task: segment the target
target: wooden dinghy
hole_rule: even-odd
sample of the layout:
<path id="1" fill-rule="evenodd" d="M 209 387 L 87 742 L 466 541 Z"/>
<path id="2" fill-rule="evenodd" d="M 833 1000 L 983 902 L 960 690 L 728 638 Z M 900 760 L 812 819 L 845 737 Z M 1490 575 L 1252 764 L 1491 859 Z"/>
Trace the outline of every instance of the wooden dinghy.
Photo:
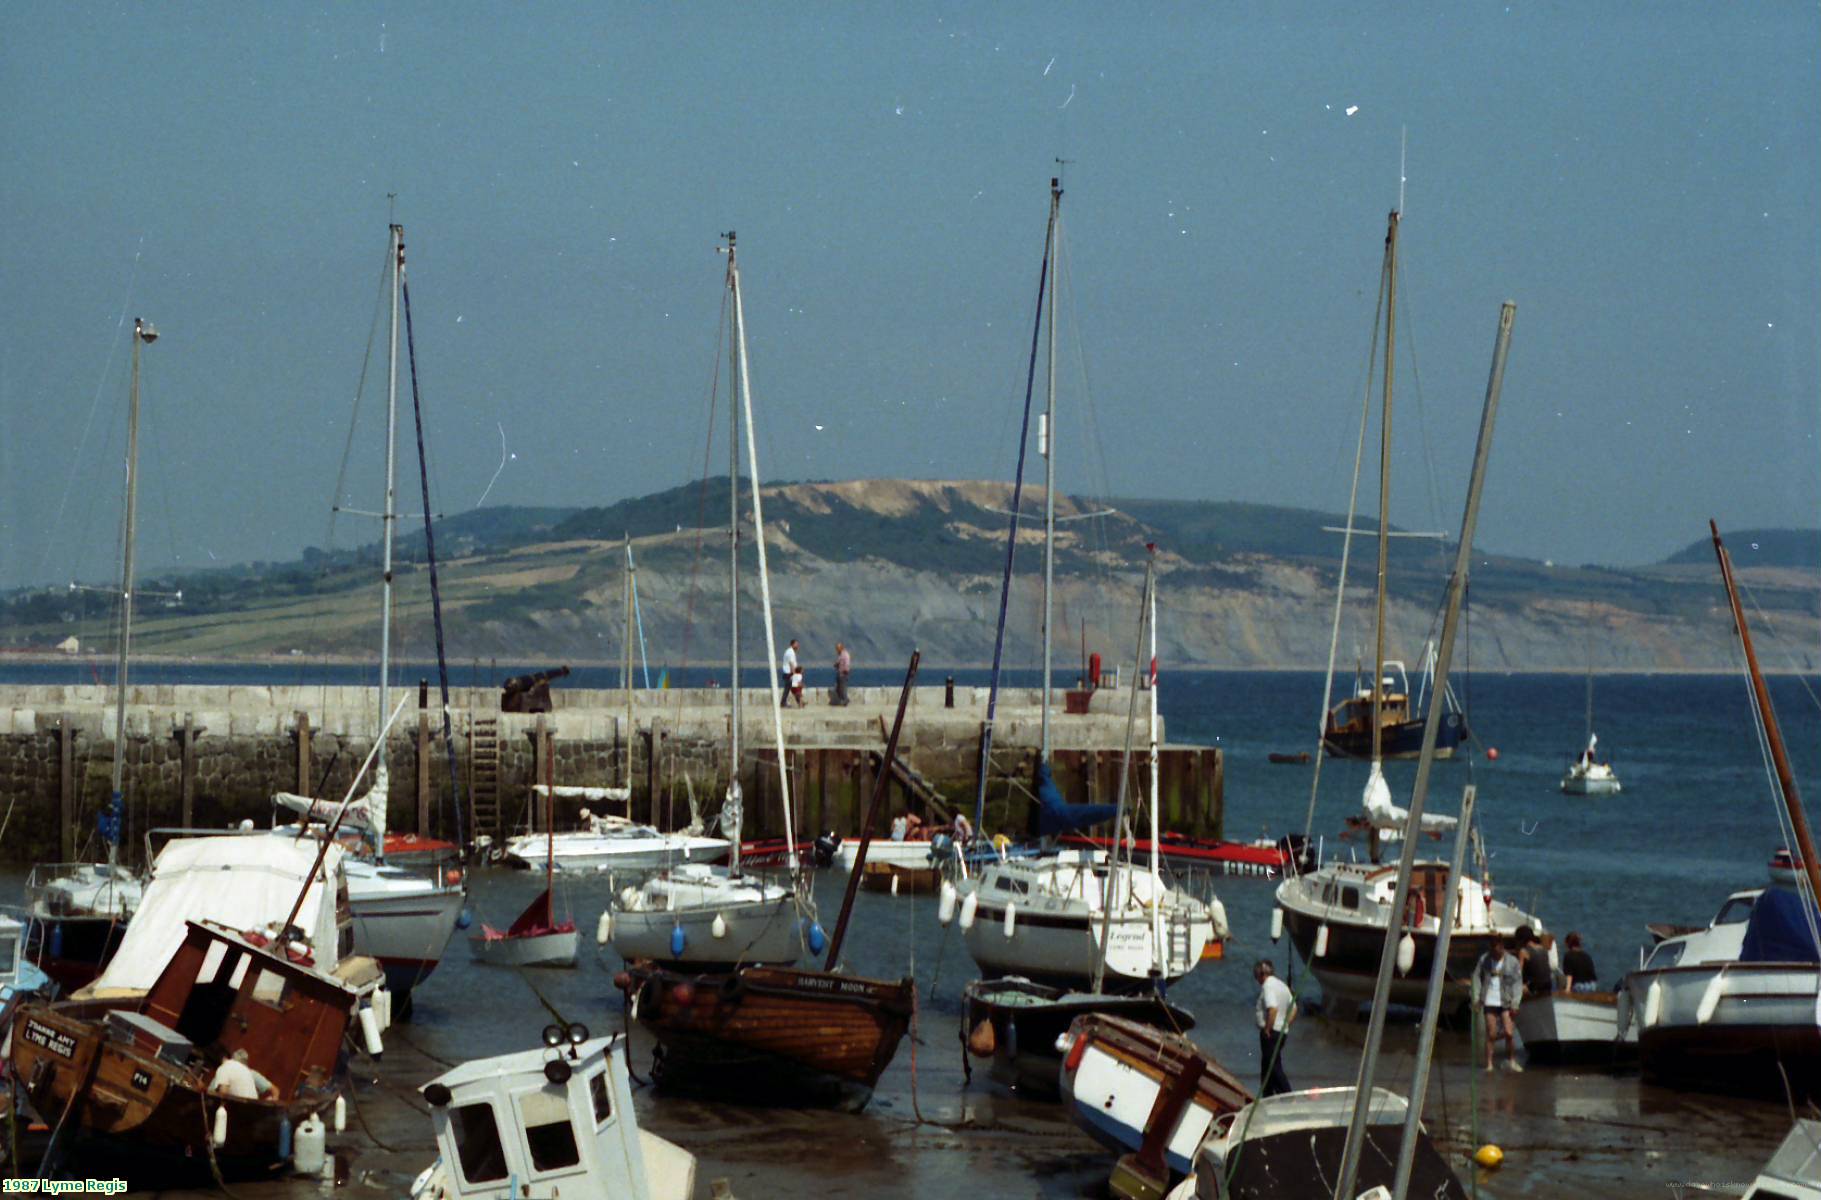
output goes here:
<path id="1" fill-rule="evenodd" d="M 1026 1095 L 1050 1097 L 1057 1095 L 1062 1054 L 1058 1043 L 1078 1017 L 1090 1013 L 1115 1016 L 1168 1031 L 1182 1032 L 1194 1027 L 1194 1016 L 1155 993 L 1115 995 L 1063 990 L 1013 976 L 999 979 L 973 981 L 965 987 L 961 1037 L 967 1054 L 989 1060 L 991 1078 Z"/>
<path id="2" fill-rule="evenodd" d="M 651 1029 L 662 1045 L 655 1073 L 665 1087 L 696 1092 L 735 1093 L 743 1099 L 788 1103 L 826 1103 L 857 1108 L 864 1106 L 907 1030 L 914 1005 L 914 984 L 909 978 L 890 983 L 823 971 L 776 967 L 750 967 L 724 974 L 679 972 L 640 961 L 615 978 L 626 993 L 630 1015 Z"/>

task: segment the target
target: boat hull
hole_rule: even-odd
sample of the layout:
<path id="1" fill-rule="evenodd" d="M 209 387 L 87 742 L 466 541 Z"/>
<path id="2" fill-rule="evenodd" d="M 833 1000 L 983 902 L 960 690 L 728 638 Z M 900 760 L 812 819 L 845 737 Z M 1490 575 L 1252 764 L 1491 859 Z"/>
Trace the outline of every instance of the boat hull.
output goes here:
<path id="1" fill-rule="evenodd" d="M 1021 906 L 1015 909 L 1010 937 L 1005 934 L 1005 905 L 979 901 L 974 924 L 963 933 L 967 949 L 985 977 L 1016 976 L 1055 986 L 1091 986 L 1095 973 L 1102 928 L 1101 916 L 1074 904 L 1059 912 Z M 1140 912 L 1113 917 L 1106 931 L 1105 991 L 1124 992 L 1156 986 L 1150 973 L 1154 932 L 1150 917 Z M 1165 945 L 1175 947 L 1166 956 L 1165 982 L 1184 976 L 1196 965 L 1215 936 L 1211 919 L 1190 920 L 1180 938 L 1172 934 L 1166 918 Z"/>
<path id="2" fill-rule="evenodd" d="M 475 960 L 488 965 L 512 967 L 541 967 L 562 968 L 575 966 L 578 946 L 578 933 L 571 927 L 538 934 L 489 936 L 483 934 L 470 936 L 469 943 Z"/>
<path id="3" fill-rule="evenodd" d="M 614 911 L 611 918 L 611 945 L 628 963 L 645 960 L 692 970 L 730 970 L 741 964 L 794 964 L 802 958 L 804 947 L 794 897 L 787 895 L 775 901 L 653 912 Z M 683 931 L 683 954 L 677 956 L 673 947 L 674 932 Z M 716 938 L 713 927 L 717 916 L 724 922 L 724 934 Z"/>
<path id="4" fill-rule="evenodd" d="M 723 975 L 677 972 L 649 963 L 634 963 L 616 980 L 626 991 L 630 1016 L 645 1025 L 659 1041 L 662 1053 L 653 1070 L 666 1088 L 723 1096 L 744 1102 L 830 1104 L 845 1108 L 863 1107 L 907 1030 L 915 1002 L 914 983 L 908 979 L 893 983 L 825 972 L 773 967 L 748 967 Z"/>
<path id="5" fill-rule="evenodd" d="M 1626 979 L 1632 1017 L 1636 1024 L 1640 1067 L 1649 1078 L 1699 1090 L 1784 1097 L 1787 1089 L 1800 1096 L 1821 1097 L 1821 1027 L 1815 1022 L 1821 971 L 1812 963 L 1732 963 L 1672 967 L 1631 973 Z"/>
<path id="6" fill-rule="evenodd" d="M 1425 725 L 1423 718 L 1385 722 L 1381 738 L 1383 759 L 1415 759 L 1420 757 Z M 1323 738 L 1323 749 L 1329 757 L 1368 760 L 1372 757 L 1372 735 L 1369 727 L 1328 729 Z M 1457 748 L 1470 736 L 1466 720 L 1458 713 L 1447 711 L 1439 725 L 1434 755 L 1438 759 L 1453 759 Z"/>
<path id="7" fill-rule="evenodd" d="M 1612 1064 L 1635 1058 L 1637 1051 L 1635 1034 L 1628 1039 L 1621 1039 L 1616 993 L 1560 993 L 1526 999 L 1514 1015 L 1515 1025 L 1531 1062 L 1546 1064 Z"/>
<path id="8" fill-rule="evenodd" d="M 1372 999 L 1386 932 L 1383 925 L 1347 922 L 1334 913 L 1325 920 L 1285 906 L 1285 928 L 1298 954 L 1323 986 L 1324 1000 L 1366 1004 Z M 1497 935 L 1493 932 L 1456 930 L 1451 937 L 1443 986 L 1443 1007 L 1452 1009 L 1469 1003 L 1472 970 Z M 1393 976 L 1389 999 L 1396 1005 L 1420 1006 L 1425 1003 L 1436 944 L 1434 931 L 1412 932 L 1415 951 L 1413 966 L 1406 974 Z M 1329 931 L 1325 955 L 1314 955 L 1320 927 L 1325 923 Z"/>
<path id="9" fill-rule="evenodd" d="M 466 898 L 460 887 L 437 887 L 413 894 L 356 894 L 354 878 L 349 879 L 354 953 L 377 959 L 397 1002 L 407 1001 L 411 990 L 434 972 L 459 922 Z"/>
<path id="10" fill-rule="evenodd" d="M 627 839 L 595 838 L 564 845 L 559 842 L 554 857 L 554 869 L 564 871 L 654 871 L 682 863 L 715 861 L 726 856 L 730 844 L 723 839 L 679 838 L 661 839 Z M 518 865 L 543 867 L 547 856 L 546 838 L 535 836 L 513 840 L 506 849 L 507 857 Z"/>
<path id="11" fill-rule="evenodd" d="M 970 1055 L 988 1059 L 992 1079 L 1029 1096 L 1052 1097 L 1058 1094 L 1062 1054 L 1057 1041 L 1068 1032 L 1075 1019 L 1089 1013 L 1114 1016 L 1167 1031 L 1182 1032 L 1194 1027 L 1193 1015 L 1155 995 L 1114 996 L 1064 991 L 1017 979 L 975 981 L 965 987 L 961 1037 Z"/>

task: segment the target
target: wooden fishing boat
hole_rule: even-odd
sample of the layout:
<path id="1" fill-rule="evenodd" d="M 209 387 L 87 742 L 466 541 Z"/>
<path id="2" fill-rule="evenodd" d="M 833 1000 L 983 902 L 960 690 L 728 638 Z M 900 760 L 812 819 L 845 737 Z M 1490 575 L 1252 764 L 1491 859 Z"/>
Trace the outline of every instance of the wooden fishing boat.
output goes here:
<path id="1" fill-rule="evenodd" d="M 886 982 L 831 972 L 780 967 L 747 967 L 728 974 L 687 973 L 640 961 L 615 978 L 627 997 L 629 1015 L 652 1029 L 662 1044 L 654 1073 L 664 1087 L 693 1092 L 733 1093 L 746 1102 L 810 1102 L 863 1108 L 908 1028 L 916 996 L 912 979 Z"/>
<path id="2" fill-rule="evenodd" d="M 1123 996 L 1067 991 L 1014 977 L 970 982 L 964 990 L 961 1036 L 966 1055 L 989 1060 L 992 1079 L 1031 1096 L 1056 1096 L 1063 1054 L 1058 1045 L 1077 1018 L 1089 1013 L 1108 1015 L 1171 1032 L 1184 1032 L 1194 1027 L 1194 1015 L 1154 993 Z"/>
<path id="3" fill-rule="evenodd" d="M 270 1166 L 282 1160 L 281 1127 L 331 1105 L 339 1089 L 335 1066 L 343 1038 L 363 998 L 379 988 L 383 976 L 371 958 L 343 959 L 332 976 L 316 969 L 311 949 L 303 941 L 269 942 L 262 935 L 191 921 L 177 953 L 142 998 L 26 1005 L 17 1015 L 11 1066 L 38 1117 L 73 1140 L 103 1140 L 111 1149 L 134 1155 L 182 1159 L 198 1165 L 213 1160 L 225 1174 Z M 270 1082 L 272 1095 L 250 1098 L 213 1092 L 221 1066 L 244 1051 L 246 1066 Z"/>
<path id="4" fill-rule="evenodd" d="M 1253 1100 L 1251 1092 L 1210 1055 L 1185 1036 L 1112 1016 L 1093 1014 L 1077 1018 L 1068 1034 L 1059 1080 L 1064 1104 L 1075 1124 L 1107 1148 L 1124 1153 L 1108 1184 L 1116 1197 L 1160 1196 L 1173 1176 L 1186 1175 L 1198 1148 L 1217 1117 L 1237 1111 Z"/>

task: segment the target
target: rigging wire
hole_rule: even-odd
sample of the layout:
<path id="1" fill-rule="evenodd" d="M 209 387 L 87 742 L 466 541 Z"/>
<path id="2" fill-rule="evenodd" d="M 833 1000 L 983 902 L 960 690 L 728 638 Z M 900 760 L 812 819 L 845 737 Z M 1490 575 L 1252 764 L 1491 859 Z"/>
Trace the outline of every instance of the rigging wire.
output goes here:
<path id="1" fill-rule="evenodd" d="M 720 369 L 728 325 L 728 289 L 721 288 L 720 312 L 717 317 L 715 349 L 708 397 L 707 432 L 704 445 L 702 469 L 697 488 L 697 509 L 692 560 L 686 596 L 686 611 L 681 643 L 680 672 L 687 669 L 704 543 L 709 474 L 717 424 Z M 737 489 L 739 481 L 730 479 L 730 487 Z M 730 686 L 738 686 L 738 680 L 730 680 Z"/>

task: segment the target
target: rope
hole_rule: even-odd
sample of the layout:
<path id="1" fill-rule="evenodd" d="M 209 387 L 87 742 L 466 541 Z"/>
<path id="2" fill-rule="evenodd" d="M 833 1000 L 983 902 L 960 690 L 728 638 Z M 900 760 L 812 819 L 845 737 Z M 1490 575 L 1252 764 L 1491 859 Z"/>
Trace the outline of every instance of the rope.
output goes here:
<path id="1" fill-rule="evenodd" d="M 208 1107 L 208 1093 L 199 1091 L 198 1095 L 203 1127 L 203 1143 L 207 1149 L 210 1168 L 217 1188 L 224 1194 L 232 1198 L 234 1194 L 228 1187 L 221 1171 L 216 1152 Z"/>

